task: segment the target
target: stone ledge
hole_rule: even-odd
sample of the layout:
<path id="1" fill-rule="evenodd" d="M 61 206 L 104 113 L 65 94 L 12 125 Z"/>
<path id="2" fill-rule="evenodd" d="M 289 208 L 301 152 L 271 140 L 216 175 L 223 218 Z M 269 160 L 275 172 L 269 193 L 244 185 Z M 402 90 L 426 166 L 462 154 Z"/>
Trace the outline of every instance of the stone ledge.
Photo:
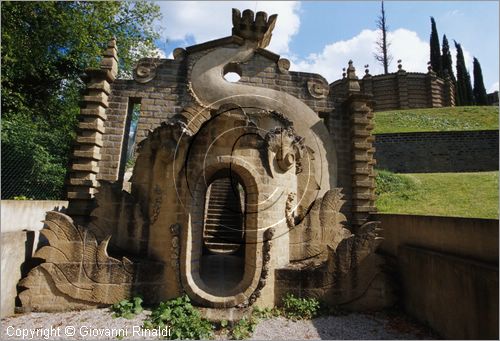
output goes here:
<path id="1" fill-rule="evenodd" d="M 72 170 L 75 171 L 83 171 L 97 174 L 99 171 L 99 167 L 94 165 L 93 165 L 89 162 L 90 163 L 82 164 L 74 163 L 71 167 Z"/>

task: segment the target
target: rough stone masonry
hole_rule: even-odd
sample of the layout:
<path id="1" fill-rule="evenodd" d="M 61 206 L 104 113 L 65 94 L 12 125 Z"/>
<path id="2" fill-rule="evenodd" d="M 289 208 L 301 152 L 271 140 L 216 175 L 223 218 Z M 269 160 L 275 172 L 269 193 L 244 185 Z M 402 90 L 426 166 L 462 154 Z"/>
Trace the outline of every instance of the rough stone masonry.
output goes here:
<path id="1" fill-rule="evenodd" d="M 142 295 L 148 303 L 154 303 L 186 294 L 199 306 L 228 309 L 275 305 L 286 292 L 316 298 L 351 309 L 380 308 L 392 302 L 390 284 L 382 268 L 384 259 L 375 252 L 380 241 L 378 223 L 368 219 L 375 212 L 372 104 L 370 96 L 362 93 L 353 63 L 349 61 L 342 100 L 336 99 L 322 75 L 289 71 L 290 62 L 266 49 L 278 16 L 234 10 L 232 34 L 227 37 L 174 51 L 174 59 L 142 59 L 138 63 L 132 80 L 118 79 L 118 42 L 111 40 L 104 54 L 100 69 L 87 69 L 87 89 L 82 99 L 79 128 L 68 184 L 69 214 L 48 213 L 43 233 L 50 243 L 35 254 L 44 261 L 19 282 L 25 290 L 19 294 L 24 310 L 54 311 L 107 305 L 135 295 Z M 130 180 L 124 176 L 133 105 L 140 104 L 135 165 Z M 242 77 L 236 82 L 229 82 L 223 77 L 231 71 Z"/>

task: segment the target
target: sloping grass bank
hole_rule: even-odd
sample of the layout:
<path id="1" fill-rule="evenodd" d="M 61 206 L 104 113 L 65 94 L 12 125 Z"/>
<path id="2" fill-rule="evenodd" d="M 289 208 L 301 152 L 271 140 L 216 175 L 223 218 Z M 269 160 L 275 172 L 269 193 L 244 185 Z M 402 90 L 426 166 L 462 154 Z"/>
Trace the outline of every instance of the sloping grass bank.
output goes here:
<path id="1" fill-rule="evenodd" d="M 498 172 L 456 173 L 399 174 L 378 170 L 377 181 L 377 207 L 379 212 L 388 213 L 429 215 L 467 217 L 499 219 L 499 193 Z"/>
<path id="2" fill-rule="evenodd" d="M 393 111 L 379 112 L 375 112 L 375 134 L 388 133 L 417 132 L 442 131 L 481 130 L 497 130 L 499 126 L 498 118 L 499 114 L 498 107 L 490 106 L 471 106 L 467 107 L 453 107 L 422 109 L 397 110 Z"/>

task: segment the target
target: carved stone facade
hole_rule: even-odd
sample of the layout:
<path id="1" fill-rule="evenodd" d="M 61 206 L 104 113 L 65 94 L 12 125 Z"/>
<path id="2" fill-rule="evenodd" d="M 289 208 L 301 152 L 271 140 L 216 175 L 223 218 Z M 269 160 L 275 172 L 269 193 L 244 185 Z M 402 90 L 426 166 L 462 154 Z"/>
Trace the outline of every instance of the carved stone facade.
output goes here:
<path id="1" fill-rule="evenodd" d="M 25 309 L 50 310 L 50 300 L 41 301 L 36 294 L 41 286 L 50 287 L 50 295 L 72 308 L 107 304 L 133 294 L 142 294 L 151 304 L 186 294 L 198 305 L 213 308 L 224 308 L 275 305 L 286 291 L 320 298 L 330 303 L 350 306 L 351 302 L 364 302 L 367 307 L 380 307 L 390 303 L 391 297 L 373 289 L 373 285 L 388 285 L 381 268 L 384 260 L 376 254 L 378 223 L 369 221 L 369 214 L 375 212 L 374 193 L 372 118 L 371 98 L 361 93 L 354 67 L 349 63 L 347 97 L 341 102 L 334 98 L 325 79 L 319 75 L 289 71 L 290 62 L 265 49 L 270 40 L 277 17 L 258 12 L 234 10 L 232 36 L 174 51 L 174 60 L 144 59 L 138 63 L 132 80 L 99 79 L 100 88 L 92 78 L 87 88 L 93 99 L 86 97 L 82 116 L 99 113 L 97 126 L 86 126 L 80 131 L 68 187 L 69 213 L 80 225 L 74 225 L 68 216 L 48 214 L 48 226 L 44 231 L 53 250 L 63 243 L 72 258 L 56 256 L 41 249 L 38 255 L 46 261 L 33 270 L 20 284 L 28 289 L 19 295 Z M 123 176 L 131 109 L 135 102 L 141 105 L 137 134 L 138 147 L 129 192 Z M 112 42 L 103 63 L 116 72 L 116 45 Z M 76 274 L 76 269 L 91 269 L 93 284 L 87 284 L 87 278 Z M 228 72 L 237 72 L 241 77 L 238 82 L 227 82 L 223 76 Z M 311 272 L 320 282 L 309 282 L 300 276 Z M 70 289 L 81 284 L 89 292 Z M 78 150 L 89 149 L 95 154 L 83 154 Z M 116 258 L 107 257 L 106 246 Z M 363 299 L 375 292 L 376 299 Z M 95 252 L 86 254 L 89 244 Z M 54 235 L 54 221 L 59 221 Z"/>

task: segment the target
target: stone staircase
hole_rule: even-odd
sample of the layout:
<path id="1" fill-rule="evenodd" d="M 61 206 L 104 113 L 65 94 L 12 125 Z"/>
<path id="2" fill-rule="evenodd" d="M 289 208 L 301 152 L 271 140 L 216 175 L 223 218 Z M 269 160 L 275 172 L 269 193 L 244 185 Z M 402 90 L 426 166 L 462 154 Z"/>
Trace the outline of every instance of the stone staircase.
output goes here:
<path id="1" fill-rule="evenodd" d="M 242 213 L 241 200 L 240 195 L 236 192 L 238 187 L 237 183 L 233 187 L 229 178 L 222 178 L 213 181 L 209 189 L 209 196 L 204 229 L 204 244 L 209 251 L 220 254 L 227 254 L 236 253 L 244 243 L 244 217 Z"/>

